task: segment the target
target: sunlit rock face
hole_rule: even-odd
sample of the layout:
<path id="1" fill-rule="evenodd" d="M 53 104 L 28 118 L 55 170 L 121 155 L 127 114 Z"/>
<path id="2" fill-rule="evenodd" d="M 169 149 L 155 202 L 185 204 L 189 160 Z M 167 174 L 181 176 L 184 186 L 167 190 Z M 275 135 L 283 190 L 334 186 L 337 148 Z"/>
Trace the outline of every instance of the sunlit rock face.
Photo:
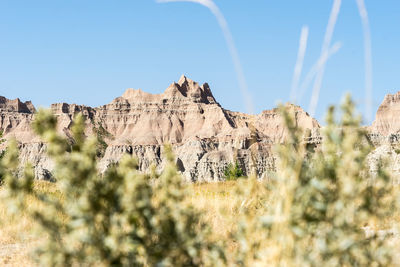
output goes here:
<path id="1" fill-rule="evenodd" d="M 400 91 L 395 94 L 390 94 L 386 95 L 377 112 L 375 120 L 371 126 L 367 127 L 370 139 L 376 148 L 369 157 L 371 170 L 376 172 L 378 160 L 384 158 L 388 163 L 390 168 L 394 183 L 399 184 L 400 182 Z"/>
<path id="2" fill-rule="evenodd" d="M 15 138 L 21 142 L 25 142 L 40 141 L 33 134 L 30 125 L 34 116 L 36 110 L 30 101 L 25 102 L 21 102 L 20 99 L 10 100 L 4 97 L 0 96 L 0 129 L 3 133 L 3 136 L 8 139 Z"/>
<path id="3" fill-rule="evenodd" d="M 118 161 L 125 153 L 138 156 L 140 169 L 145 172 L 153 165 L 160 169 L 163 167 L 163 144 L 172 144 L 175 154 L 178 168 L 188 181 L 215 181 L 223 179 L 223 172 L 228 164 L 237 161 L 243 170 L 248 174 L 254 169 L 260 178 L 275 169 L 275 158 L 272 151 L 273 145 L 282 142 L 287 134 L 281 117 L 276 109 L 263 111 L 260 115 L 253 115 L 230 111 L 221 107 L 214 97 L 208 84 L 201 85 L 182 75 L 178 82 L 174 82 L 162 94 L 149 94 L 141 90 L 129 89 L 121 96 L 106 105 L 94 108 L 81 105 L 61 103 L 52 105 L 51 109 L 58 119 L 58 132 L 70 138 L 70 129 L 75 113 L 82 113 L 86 119 L 86 136 L 97 135 L 107 146 L 99 161 L 99 170 L 104 172 L 110 164 Z M 30 102 L 23 103 L 18 100 L 9 100 L 3 97 L 0 101 L 0 129 L 4 130 L 4 138 L 9 139 L 14 137 L 20 142 L 22 162 L 32 162 L 36 168 L 36 174 L 39 179 L 50 179 L 53 165 L 45 154 L 45 146 L 32 131 L 30 125 L 34 117 L 35 109 Z M 298 125 L 313 132 L 321 127 L 319 123 L 298 106 L 288 104 L 288 108 L 293 111 Z"/>
<path id="4" fill-rule="evenodd" d="M 397 94 L 392 95 L 390 94 L 386 95 L 376 114 L 376 118 L 372 125 L 371 130 L 373 132 L 378 133 L 384 136 L 387 136 L 391 134 L 396 134 L 400 132 L 400 92 L 395 93 Z"/>

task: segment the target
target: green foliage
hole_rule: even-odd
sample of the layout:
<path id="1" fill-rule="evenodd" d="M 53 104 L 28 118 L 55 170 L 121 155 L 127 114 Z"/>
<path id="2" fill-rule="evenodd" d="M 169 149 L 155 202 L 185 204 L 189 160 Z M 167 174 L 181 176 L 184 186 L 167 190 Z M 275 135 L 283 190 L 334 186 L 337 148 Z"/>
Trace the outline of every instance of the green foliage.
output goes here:
<path id="1" fill-rule="evenodd" d="M 3 131 L 0 130 L 0 145 L 6 141 L 3 139 L 2 140 L 3 135 Z M 4 151 L 0 151 L 0 159 L 4 156 L 5 152 L 5 149 Z"/>
<path id="2" fill-rule="evenodd" d="M 335 119 L 335 111 L 333 107 L 329 109 L 326 126 L 322 129 L 322 144 L 310 148 L 309 134 L 298 127 L 295 122 L 295 114 L 291 114 L 282 106 L 281 110 L 288 133 L 285 144 L 277 146 L 278 169 L 275 176 L 269 181 L 256 181 L 252 179 L 241 184 L 236 197 L 240 204 L 241 211 L 237 217 L 237 229 L 233 237 L 239 242 L 235 252 L 237 265 L 246 266 L 268 263 L 272 266 L 389 266 L 394 264 L 393 259 L 396 252 L 392 244 L 393 238 L 390 234 L 378 236 L 375 232 L 367 237 L 363 228 L 366 224 L 380 229 L 398 229 L 398 223 L 391 218 L 398 216 L 399 206 L 398 188 L 393 185 L 389 175 L 385 170 L 385 163 L 381 162 L 376 173 L 370 173 L 368 163 L 368 155 L 373 149 L 367 138 L 366 133 L 360 126 L 361 118 L 354 115 L 354 104 L 348 96 L 341 108 L 342 117 L 338 123 Z M 391 226 L 386 224 L 391 220 Z"/>
<path id="3" fill-rule="evenodd" d="M 3 131 L 0 131 L 0 145 L 6 141 L 3 138 L 2 140 L 3 135 Z M 1 152 L 0 150 L 0 161 L 3 158 L 6 152 L 6 150 L 2 150 Z M 0 185 L 2 184 L 3 178 L 2 168 L 0 168 Z"/>
<path id="4" fill-rule="evenodd" d="M 228 181 L 232 180 L 236 180 L 244 177 L 244 173 L 242 169 L 240 167 L 237 161 L 236 160 L 234 164 L 230 163 L 228 165 L 224 171 L 224 178 Z"/>
<path id="5" fill-rule="evenodd" d="M 103 175 L 98 175 L 96 151 L 97 137 L 84 139 L 84 119 L 79 114 L 75 119 L 72 131 L 74 143 L 71 149 L 67 140 L 56 134 L 56 118 L 49 112 L 41 110 L 37 114 L 33 127 L 35 131 L 48 145 L 48 154 L 55 162 L 54 174 L 60 191 L 64 198 L 60 199 L 48 194 L 38 192 L 32 189 L 33 176 L 31 168 L 27 168 L 22 178 L 18 180 L 15 175 L 18 165 L 18 151 L 16 145 L 12 143 L 6 156 L 1 162 L 0 169 L 4 171 L 6 178 L 5 186 L 6 200 L 16 213 L 26 211 L 38 222 L 42 234 L 47 234 L 48 238 L 40 247 L 37 255 L 41 264 L 47 266 L 182 266 L 208 266 L 224 262 L 223 252 L 217 244 L 210 241 L 210 233 L 208 227 L 200 221 L 200 214 L 185 201 L 186 187 L 175 167 L 171 149 L 166 147 L 167 166 L 157 180 L 150 176 L 139 172 L 137 160 L 129 156 L 125 156 L 118 165 L 113 166 Z M 36 198 L 45 205 L 46 209 L 25 208 L 28 196 Z"/>
<path id="6" fill-rule="evenodd" d="M 367 157 L 372 149 L 365 132 L 360 126 L 361 118 L 354 115 L 354 105 L 348 95 L 342 107 L 342 117 L 339 122 L 335 122 L 335 112 L 333 106 L 329 110 L 323 132 L 323 143 L 312 155 L 307 150 L 306 145 L 302 140 L 302 131 L 296 127 L 290 114 L 283 112 L 289 132 L 289 137 L 286 144 L 278 149 L 280 162 L 278 177 L 273 186 L 274 197 L 270 201 L 270 207 L 264 220 L 270 238 L 275 241 L 278 248 L 278 265 L 325 266 L 386 266 L 392 263 L 393 250 L 389 243 L 390 237 L 371 236 L 367 239 L 362 228 L 365 224 L 384 226 L 384 220 L 398 211 L 398 194 L 382 164 L 377 172 L 373 174 L 369 171 Z"/>
<path id="7" fill-rule="evenodd" d="M 400 154 L 400 148 L 399 144 L 394 144 L 396 145 L 392 145 L 392 150 L 394 150 L 394 151 L 397 155 Z"/>
<path id="8" fill-rule="evenodd" d="M 98 158 L 102 158 L 103 157 L 108 146 L 105 140 L 105 138 L 111 138 L 112 136 L 103 126 L 100 122 L 99 122 L 97 126 L 93 126 L 93 132 L 96 134 L 97 138 L 97 148 L 96 153 Z"/>

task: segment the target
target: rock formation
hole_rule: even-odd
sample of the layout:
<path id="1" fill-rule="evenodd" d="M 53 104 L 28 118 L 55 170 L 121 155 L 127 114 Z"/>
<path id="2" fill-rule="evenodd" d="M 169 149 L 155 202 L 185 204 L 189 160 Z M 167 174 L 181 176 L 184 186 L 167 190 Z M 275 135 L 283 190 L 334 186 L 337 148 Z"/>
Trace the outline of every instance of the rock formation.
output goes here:
<path id="1" fill-rule="evenodd" d="M 381 134 L 383 136 L 387 136 L 390 134 L 396 134 L 400 132 L 400 92 L 393 95 L 390 94 L 386 95 L 376 114 L 376 118 L 372 125 L 371 130 L 372 132 Z"/>
<path id="2" fill-rule="evenodd" d="M 259 178 L 275 168 L 275 159 L 272 153 L 272 146 L 282 141 L 286 134 L 281 118 L 276 109 L 264 111 L 257 115 L 252 115 L 226 110 L 216 101 L 207 83 L 201 85 L 183 76 L 177 82 L 172 83 L 162 94 L 150 94 L 140 90 L 128 89 L 122 96 L 115 99 L 109 104 L 95 108 L 79 105 L 62 103 L 52 105 L 51 109 L 58 119 L 58 131 L 67 136 L 75 113 L 80 112 L 86 116 L 86 135 L 97 135 L 104 147 L 99 166 L 103 172 L 111 163 L 118 161 L 126 152 L 139 158 L 140 169 L 145 171 L 153 164 L 161 169 L 163 164 L 163 144 L 168 143 L 172 145 L 177 159 L 177 166 L 186 178 L 191 181 L 213 181 L 222 179 L 224 170 L 228 164 L 236 160 L 247 174 L 254 167 Z M 45 155 L 46 146 L 32 132 L 30 124 L 34 118 L 35 109 L 30 102 L 23 103 L 18 100 L 9 100 L 3 97 L 0 100 L 0 129 L 4 130 L 5 139 L 14 137 L 20 142 L 22 162 L 30 161 L 35 165 L 38 178 L 47 179 L 51 177 L 52 162 Z M 319 129 L 319 123 L 298 106 L 287 105 L 295 114 L 297 124 L 309 129 Z"/>
<path id="3" fill-rule="evenodd" d="M 376 148 L 370 156 L 370 165 L 372 170 L 376 169 L 376 163 L 379 158 L 384 158 L 389 159 L 389 164 L 396 184 L 400 182 L 400 92 L 393 95 L 391 94 L 386 95 L 382 103 L 378 109 L 375 120 L 371 126 L 366 129 L 368 129 L 370 138 Z"/>
<path id="4" fill-rule="evenodd" d="M 17 138 L 21 142 L 28 142 L 35 138 L 32 133 L 30 125 L 33 115 L 36 110 L 30 101 L 24 103 L 19 100 L 21 99 L 9 100 L 0 96 L 0 130 L 3 131 L 4 136 L 9 138 L 13 137 Z"/>

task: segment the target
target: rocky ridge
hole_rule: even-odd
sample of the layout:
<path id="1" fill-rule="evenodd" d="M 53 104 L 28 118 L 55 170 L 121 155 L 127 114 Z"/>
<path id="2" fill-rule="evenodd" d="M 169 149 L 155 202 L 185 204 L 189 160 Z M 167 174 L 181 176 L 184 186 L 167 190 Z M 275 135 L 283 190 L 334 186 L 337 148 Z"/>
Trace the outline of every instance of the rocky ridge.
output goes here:
<path id="1" fill-rule="evenodd" d="M 389 165 L 391 168 L 394 179 L 393 183 L 400 184 L 400 92 L 396 92 L 398 93 L 386 95 L 383 101 L 377 111 L 375 121 L 367 128 L 371 140 L 376 148 L 370 155 L 370 165 L 372 170 L 376 169 L 376 163 L 378 159 L 384 157 L 389 160 Z"/>
<path id="2" fill-rule="evenodd" d="M 104 145 L 100 161 L 100 171 L 106 170 L 109 165 L 117 161 L 126 153 L 138 156 L 141 171 L 147 171 L 151 165 L 163 168 L 163 144 L 170 143 L 173 147 L 177 160 L 177 166 L 188 181 L 214 181 L 223 179 L 223 172 L 228 164 L 237 160 L 242 169 L 247 173 L 254 167 L 258 176 L 262 177 L 275 170 L 275 158 L 272 152 L 273 145 L 284 140 L 286 132 L 277 109 L 267 110 L 255 115 L 225 110 L 215 99 L 207 82 L 201 85 L 183 76 L 177 82 L 173 82 L 162 94 L 149 94 L 141 90 L 129 89 L 120 97 L 118 97 L 108 104 L 94 108 L 82 105 L 60 103 L 51 105 L 51 109 L 58 119 L 58 131 L 68 137 L 75 112 L 81 112 L 86 118 L 86 135 L 97 135 Z M 16 138 L 20 144 L 22 162 L 31 162 L 35 167 L 36 176 L 40 179 L 51 179 L 52 162 L 45 155 L 46 147 L 32 131 L 30 125 L 35 116 L 36 111 L 31 102 L 22 103 L 19 99 L 9 100 L 0 96 L 0 130 L 3 130 L 5 139 Z M 399 161 L 395 166 L 400 166 L 400 157 L 396 158 L 396 143 L 400 138 L 397 134 L 400 130 L 400 122 L 396 120 L 400 113 L 400 92 L 395 95 L 388 95 L 379 109 L 374 123 L 369 129 L 371 138 L 378 147 L 371 157 L 371 161 L 393 151 L 393 162 Z M 319 123 L 298 106 L 288 104 L 288 108 L 295 113 L 296 123 L 312 132 L 311 141 L 318 142 Z"/>
<path id="3" fill-rule="evenodd" d="M 376 118 L 371 127 L 371 131 L 375 133 L 379 134 L 383 136 L 387 136 L 391 134 L 396 134 L 400 132 L 400 92 L 398 92 L 394 95 L 390 94 L 386 95 L 377 112 Z"/>

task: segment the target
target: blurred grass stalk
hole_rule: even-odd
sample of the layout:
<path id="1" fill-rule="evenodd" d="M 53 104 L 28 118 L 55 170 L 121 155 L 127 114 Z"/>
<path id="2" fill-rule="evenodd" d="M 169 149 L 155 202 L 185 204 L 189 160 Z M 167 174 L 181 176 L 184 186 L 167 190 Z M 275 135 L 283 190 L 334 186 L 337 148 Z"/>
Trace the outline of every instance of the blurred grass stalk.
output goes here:
<path id="1" fill-rule="evenodd" d="M 366 107 L 365 111 L 366 113 L 367 123 L 371 123 L 373 118 L 372 117 L 372 102 L 373 80 L 373 76 L 372 53 L 371 34 L 370 29 L 368 15 L 364 0 L 356 0 L 363 26 L 364 39 L 365 73 L 365 88 L 366 98 L 365 103 Z"/>
<path id="2" fill-rule="evenodd" d="M 296 63 L 294 71 L 292 84 L 291 89 L 290 100 L 292 103 L 296 103 L 297 96 L 297 92 L 301 75 L 303 67 L 305 55 L 307 47 L 308 37 L 309 33 L 309 29 L 308 26 L 303 26 L 301 32 L 298 54 Z"/>
<path id="3" fill-rule="evenodd" d="M 340 10 L 341 4 L 341 0 L 335 0 L 332 8 L 327 28 L 326 30 L 323 44 L 320 58 L 318 66 L 318 69 L 314 83 L 313 88 L 310 104 L 308 109 L 311 116 L 314 117 L 315 113 L 318 103 L 320 91 L 322 84 L 324 74 L 326 65 L 326 61 L 320 59 L 327 56 L 330 46 L 335 27 Z"/>
<path id="4" fill-rule="evenodd" d="M 319 69 L 321 65 L 326 63 L 330 57 L 337 53 L 340 49 L 342 47 L 342 43 L 340 42 L 336 42 L 327 52 L 326 54 L 325 54 L 321 57 L 319 59 L 312 67 L 301 84 L 298 90 L 300 91 L 299 96 L 297 100 L 299 102 L 301 102 L 303 96 L 307 88 L 308 88 L 318 72 Z"/>
<path id="5" fill-rule="evenodd" d="M 331 47 L 330 46 L 341 6 L 341 0 L 335 0 L 332 7 L 330 16 L 324 39 L 320 57 L 314 66 L 312 67 L 299 87 L 300 78 L 302 72 L 307 45 L 309 30 L 308 26 L 303 26 L 300 39 L 297 59 L 294 71 L 290 96 L 290 101 L 294 103 L 300 102 L 305 90 L 315 78 L 310 102 L 308 112 L 314 117 L 318 103 L 321 88 L 326 66 L 327 60 L 341 48 L 341 43 L 337 42 Z M 223 14 L 213 0 L 156 0 L 157 3 L 184 2 L 190 2 L 199 4 L 208 8 L 216 18 L 225 38 L 230 53 L 233 61 L 239 85 L 245 100 L 246 109 L 248 113 L 254 114 L 254 105 L 250 94 L 248 88 L 238 52 L 227 22 Z M 373 80 L 372 53 L 371 36 L 368 15 L 364 0 L 356 0 L 360 16 L 362 21 L 364 34 L 365 64 L 365 81 L 366 107 L 365 111 L 368 124 L 372 121 L 372 100 Z"/>
<path id="6" fill-rule="evenodd" d="M 249 92 L 247 84 L 241 63 L 239 55 L 237 51 L 235 43 L 227 22 L 224 16 L 216 4 L 211 0 L 156 0 L 157 3 L 183 2 L 190 2 L 199 4 L 208 8 L 213 14 L 216 18 L 221 29 L 224 35 L 230 53 L 234 64 L 234 66 L 239 84 L 241 90 L 245 101 L 246 108 L 248 113 L 254 114 L 254 107 L 251 96 Z"/>

